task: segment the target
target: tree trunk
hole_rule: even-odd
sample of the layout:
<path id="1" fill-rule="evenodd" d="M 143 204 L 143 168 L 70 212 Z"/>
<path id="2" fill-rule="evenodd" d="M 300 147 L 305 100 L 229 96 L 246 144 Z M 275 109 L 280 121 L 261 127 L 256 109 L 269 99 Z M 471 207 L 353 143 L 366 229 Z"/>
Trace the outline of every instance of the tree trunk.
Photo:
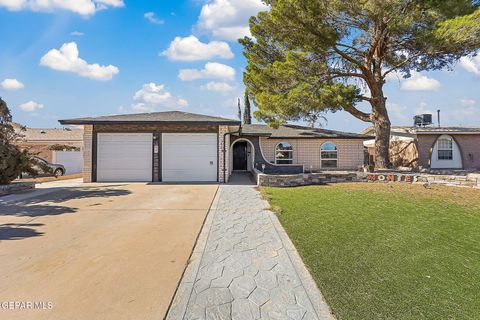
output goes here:
<path id="1" fill-rule="evenodd" d="M 372 118 L 375 131 L 375 169 L 380 170 L 384 169 L 391 168 L 390 155 L 389 157 L 390 137 L 391 126 L 390 122 L 386 107 L 386 100 L 383 96 L 376 99 L 372 100 L 372 104 L 373 110 Z"/>

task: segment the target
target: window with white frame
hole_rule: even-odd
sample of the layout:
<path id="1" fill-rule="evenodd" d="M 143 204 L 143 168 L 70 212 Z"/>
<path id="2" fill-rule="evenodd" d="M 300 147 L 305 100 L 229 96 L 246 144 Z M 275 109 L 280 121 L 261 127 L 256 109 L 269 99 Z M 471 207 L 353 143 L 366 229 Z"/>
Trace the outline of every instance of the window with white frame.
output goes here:
<path id="1" fill-rule="evenodd" d="M 337 148 L 335 144 L 330 142 L 325 142 L 327 143 L 322 144 L 320 152 L 321 162 L 321 168 L 337 168 L 338 164 L 338 157 L 337 159 L 338 153 Z"/>
<path id="2" fill-rule="evenodd" d="M 453 143 L 452 138 L 447 137 L 443 137 L 438 139 L 437 144 L 437 150 L 438 160 L 453 160 Z"/>
<path id="3" fill-rule="evenodd" d="M 281 142 L 276 145 L 275 150 L 275 163 L 278 164 L 292 164 L 293 162 L 293 147 L 287 142 Z"/>

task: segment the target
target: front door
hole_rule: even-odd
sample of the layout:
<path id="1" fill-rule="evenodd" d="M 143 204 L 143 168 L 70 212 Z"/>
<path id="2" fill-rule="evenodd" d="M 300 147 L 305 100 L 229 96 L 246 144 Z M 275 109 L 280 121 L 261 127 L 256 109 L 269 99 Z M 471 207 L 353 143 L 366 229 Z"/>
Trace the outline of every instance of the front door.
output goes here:
<path id="1" fill-rule="evenodd" d="M 236 143 L 235 143 L 233 147 L 233 170 L 241 170 L 246 171 L 247 169 L 247 142 L 245 141 L 241 141 Z"/>

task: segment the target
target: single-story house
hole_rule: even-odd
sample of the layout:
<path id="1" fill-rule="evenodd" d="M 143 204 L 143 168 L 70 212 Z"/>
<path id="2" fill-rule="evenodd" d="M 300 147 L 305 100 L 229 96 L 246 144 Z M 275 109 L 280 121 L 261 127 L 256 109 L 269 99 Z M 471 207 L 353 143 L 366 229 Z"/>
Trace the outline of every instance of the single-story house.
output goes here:
<path id="1" fill-rule="evenodd" d="M 155 182 L 200 181 L 227 182 L 232 171 L 250 171 L 254 168 L 269 173 L 298 173 L 308 171 L 331 170 L 355 170 L 364 164 L 364 150 L 363 141 L 372 137 L 366 135 L 290 125 L 285 125 L 275 129 L 260 124 L 242 125 L 240 121 L 223 118 L 177 111 L 119 115 L 59 120 L 62 125 L 82 125 L 84 129 L 84 182 L 131 181 L 151 181 Z"/>
<path id="2" fill-rule="evenodd" d="M 394 165 L 399 165 L 430 169 L 475 170 L 480 170 L 480 127 L 441 127 L 427 126 L 423 127 L 413 126 L 392 126 L 390 139 L 391 143 L 391 157 Z M 368 150 L 371 161 L 374 159 L 374 140 L 368 140 L 364 142 Z M 374 130 L 371 126 L 362 132 L 368 135 L 374 135 Z"/>
<path id="3" fill-rule="evenodd" d="M 55 150 L 59 151 L 65 148 L 81 151 L 83 148 L 83 130 L 77 127 L 71 128 L 33 128 L 25 127 L 23 131 L 21 124 L 14 123 L 13 125 L 15 130 L 21 137 L 16 143 L 22 150 L 26 149 L 49 162 L 55 161 L 54 156 L 54 152 Z"/>

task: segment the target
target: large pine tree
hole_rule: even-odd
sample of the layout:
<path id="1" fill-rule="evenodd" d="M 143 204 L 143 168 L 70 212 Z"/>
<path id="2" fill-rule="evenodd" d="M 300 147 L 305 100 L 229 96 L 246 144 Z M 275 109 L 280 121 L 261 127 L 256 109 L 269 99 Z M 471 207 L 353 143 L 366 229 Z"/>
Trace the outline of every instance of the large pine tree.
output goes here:
<path id="1" fill-rule="evenodd" d="M 390 122 L 383 87 L 387 75 L 398 72 L 409 78 L 411 71 L 436 70 L 451 66 L 462 56 L 475 54 L 480 45 L 480 21 L 479 0 L 375 0 L 355 1 L 333 0 L 264 0 L 270 7 L 269 12 L 262 12 L 250 19 L 250 29 L 253 37 L 241 39 L 248 64 L 243 80 L 258 109 L 254 116 L 275 126 L 289 120 L 312 120 L 324 111 L 344 110 L 359 119 L 373 124 L 376 134 L 375 151 L 377 169 L 390 167 L 389 152 Z M 368 111 L 357 107 L 361 101 L 369 105 Z"/>

